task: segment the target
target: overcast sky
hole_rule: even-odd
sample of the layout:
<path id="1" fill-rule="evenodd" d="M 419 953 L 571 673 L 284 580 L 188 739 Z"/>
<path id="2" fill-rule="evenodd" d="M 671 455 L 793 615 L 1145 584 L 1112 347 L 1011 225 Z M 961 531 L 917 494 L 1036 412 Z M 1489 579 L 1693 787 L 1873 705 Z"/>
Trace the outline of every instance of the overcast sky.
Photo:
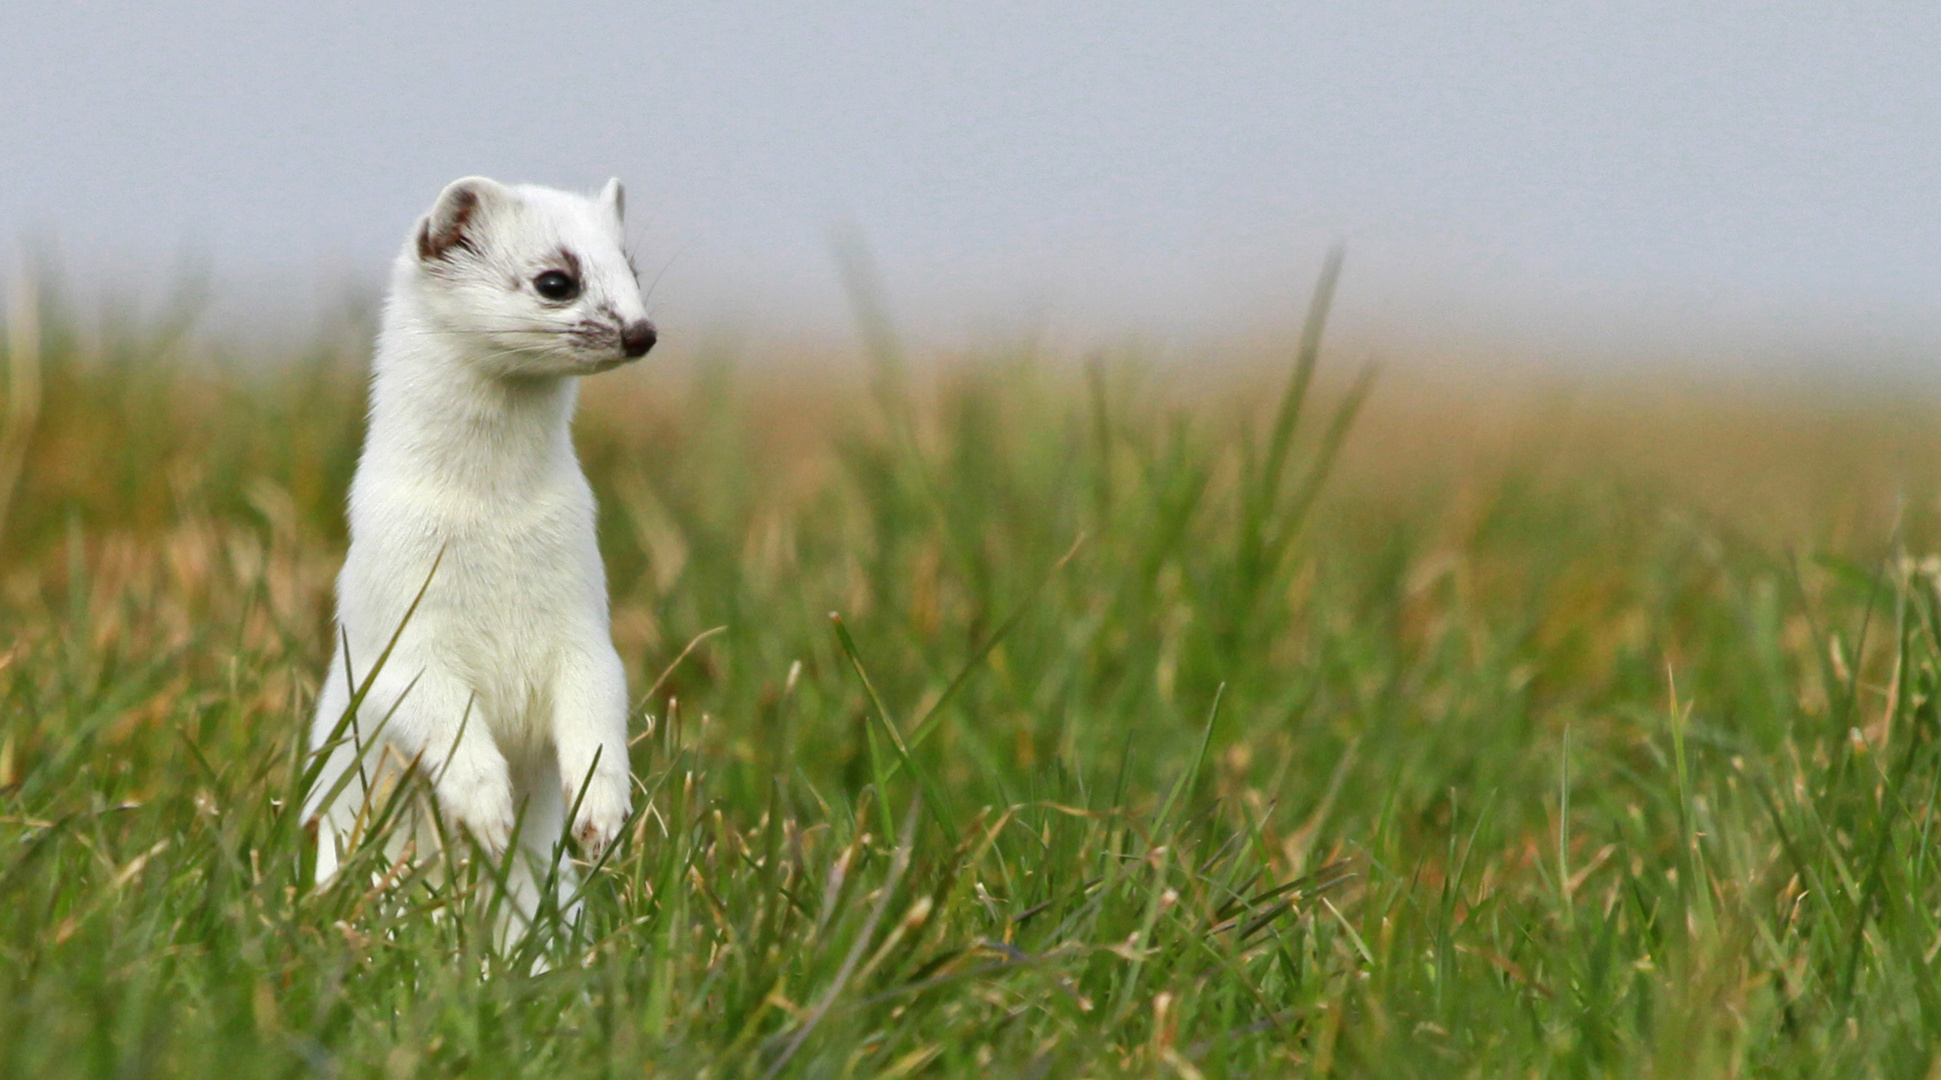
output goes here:
<path id="1" fill-rule="evenodd" d="M 1282 317 L 1295 308 L 1329 242 L 1348 244 L 1345 313 L 1355 322 L 1567 344 L 1663 337 L 1935 357 L 1941 337 L 1941 4 L 1622 2 L 1025 4 L 645 3 L 159 2 L 8 4 L 0 19 L 0 234 L 55 247 L 76 276 L 95 284 L 152 275 L 185 260 L 209 266 L 226 293 L 269 295 L 294 310 L 325 306 L 333 282 L 373 282 L 443 182 L 468 172 L 589 189 L 620 174 L 649 275 L 667 267 L 654 304 L 667 332 L 738 319 L 837 326 L 845 316 L 829 238 L 845 228 L 868 241 L 905 322 L 941 332 L 1045 320 L 1091 333 L 1169 335 Z"/>

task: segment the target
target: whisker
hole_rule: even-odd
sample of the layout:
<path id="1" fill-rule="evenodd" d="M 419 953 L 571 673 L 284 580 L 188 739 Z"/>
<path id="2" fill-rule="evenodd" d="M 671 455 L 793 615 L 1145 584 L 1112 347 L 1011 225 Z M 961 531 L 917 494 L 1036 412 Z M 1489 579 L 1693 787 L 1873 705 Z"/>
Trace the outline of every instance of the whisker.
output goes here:
<path id="1" fill-rule="evenodd" d="M 653 293 L 659 282 L 666 272 L 679 257 L 682 251 L 677 249 L 668 259 L 649 286 L 643 298 L 643 305 L 651 300 Z"/>
<path id="2" fill-rule="evenodd" d="M 582 332 L 571 328 L 515 327 L 489 328 L 442 328 L 438 329 L 408 328 L 411 333 L 423 336 L 436 336 L 448 334 L 537 334 L 570 335 Z"/>

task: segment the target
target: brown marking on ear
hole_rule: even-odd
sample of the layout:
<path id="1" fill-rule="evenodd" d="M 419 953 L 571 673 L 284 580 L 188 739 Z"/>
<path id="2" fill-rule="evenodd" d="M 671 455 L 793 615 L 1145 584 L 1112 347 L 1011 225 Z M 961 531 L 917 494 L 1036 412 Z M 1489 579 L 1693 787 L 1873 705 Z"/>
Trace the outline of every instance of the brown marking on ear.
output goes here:
<path id="1" fill-rule="evenodd" d="M 417 236 L 417 249 L 421 260 L 428 262 L 446 259 L 454 249 L 461 249 L 475 255 L 479 254 L 479 248 L 466 229 L 478 209 L 479 201 L 477 193 L 469 187 L 461 187 L 450 196 L 448 215 L 441 215 L 439 211 L 446 208 L 439 206 L 423 223 Z"/>

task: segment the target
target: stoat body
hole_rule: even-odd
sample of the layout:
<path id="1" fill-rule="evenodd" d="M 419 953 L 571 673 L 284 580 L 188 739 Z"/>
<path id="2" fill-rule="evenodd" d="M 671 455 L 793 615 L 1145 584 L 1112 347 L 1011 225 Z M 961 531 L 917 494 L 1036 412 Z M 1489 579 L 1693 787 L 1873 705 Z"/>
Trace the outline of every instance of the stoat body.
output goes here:
<path id="1" fill-rule="evenodd" d="M 528 856 L 513 867 L 525 890 L 559 858 L 565 834 L 593 853 L 611 843 L 629 813 L 628 687 L 611 639 L 604 569 L 595 541 L 595 504 L 569 438 L 579 379 L 639 359 L 657 339 L 624 244 L 622 188 L 613 180 L 595 197 L 468 177 L 450 184 L 418 224 L 395 263 L 372 364 L 368 432 L 349 498 L 350 549 L 337 583 L 337 646 L 319 697 L 310 743 L 326 762 L 306 808 L 319 827 L 318 880 L 330 878 L 382 793 L 380 779 L 413 764 L 429 781 L 443 815 L 499 856 L 514 840 Z M 353 694 L 369 680 L 371 686 L 348 723 Z"/>

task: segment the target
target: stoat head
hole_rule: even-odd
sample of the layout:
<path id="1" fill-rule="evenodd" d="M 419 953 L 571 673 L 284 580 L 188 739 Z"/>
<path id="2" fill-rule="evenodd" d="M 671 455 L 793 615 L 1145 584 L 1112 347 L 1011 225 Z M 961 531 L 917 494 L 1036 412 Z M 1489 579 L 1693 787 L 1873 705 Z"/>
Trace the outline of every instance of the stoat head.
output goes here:
<path id="1" fill-rule="evenodd" d="M 487 178 L 468 177 L 449 184 L 417 227 L 400 258 L 399 273 L 415 297 L 427 333 L 456 336 L 464 354 L 494 376 L 521 378 L 592 374 L 638 359 L 654 346 L 658 332 L 647 316 L 636 273 L 625 248 L 623 187 L 615 178 L 594 198 L 545 187 L 503 185 Z"/>

